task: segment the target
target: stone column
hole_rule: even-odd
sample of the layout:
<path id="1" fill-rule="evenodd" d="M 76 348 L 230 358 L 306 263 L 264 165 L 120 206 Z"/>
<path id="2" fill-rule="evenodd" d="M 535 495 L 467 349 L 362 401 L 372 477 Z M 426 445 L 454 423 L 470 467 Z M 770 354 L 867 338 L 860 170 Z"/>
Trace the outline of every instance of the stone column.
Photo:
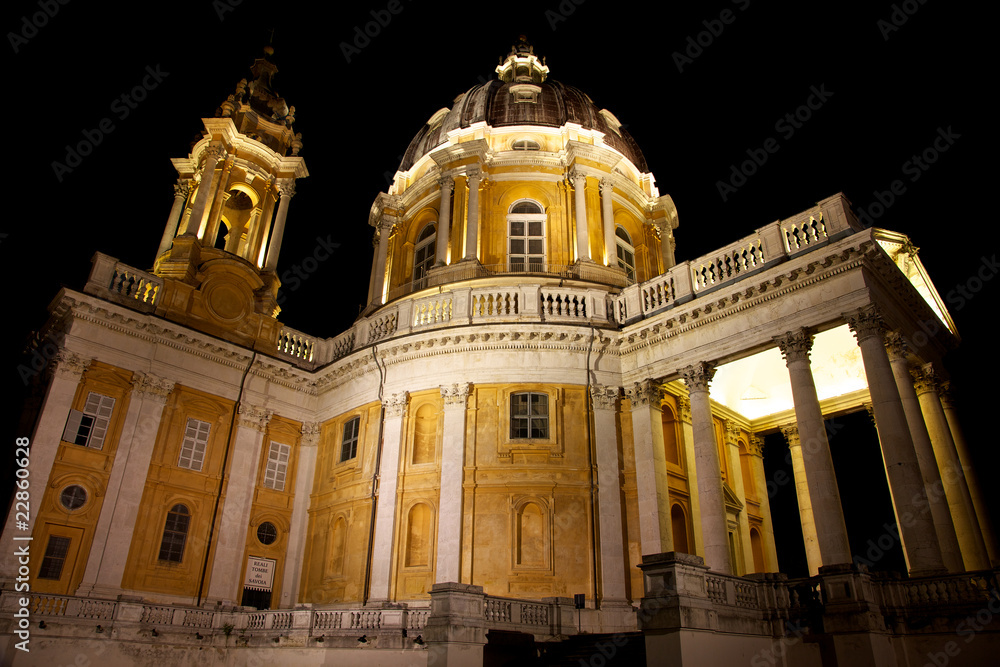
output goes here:
<path id="1" fill-rule="evenodd" d="M 0 541 L 0 584 L 4 588 L 9 588 L 18 571 L 18 558 L 14 554 L 15 549 L 29 543 L 24 538 L 31 537 L 38 513 L 37 509 L 48 486 L 52 466 L 60 447 L 61 437 L 81 378 L 92 360 L 62 348 L 56 354 L 47 370 L 52 374 L 39 415 L 35 431 L 29 442 L 28 470 L 29 489 L 34 506 L 30 512 L 26 527 L 19 527 L 14 505 L 11 505 Z M 46 547 L 37 544 L 31 552 L 37 554 Z M 13 459 L 15 451 L 13 447 L 10 452 Z"/>
<path id="2" fill-rule="evenodd" d="M 273 230 L 270 236 L 264 269 L 271 271 L 277 271 L 278 256 L 280 252 L 290 199 L 295 195 L 294 179 L 279 179 L 277 185 L 280 195 L 280 199 Z"/>
<path id="3" fill-rule="evenodd" d="M 691 517 L 694 539 L 692 555 L 704 556 L 704 541 L 701 520 L 700 504 L 698 494 L 698 476 L 695 467 L 695 454 L 690 399 L 686 396 L 676 396 L 676 401 L 681 428 L 688 485 L 691 490 L 689 501 L 691 508 Z"/>
<path id="4" fill-rule="evenodd" d="M 378 240 L 376 252 L 376 259 L 373 265 L 373 288 L 370 302 L 379 305 L 383 303 L 384 282 L 386 278 L 389 239 L 395 222 L 395 218 L 384 217 L 379 220 L 378 235 Z"/>
<path id="5" fill-rule="evenodd" d="M 621 489 L 621 472 L 619 467 L 617 430 L 615 420 L 619 389 L 602 385 L 591 385 L 590 390 L 594 408 L 594 442 L 597 468 L 601 582 L 601 606 L 626 604 L 625 574 L 628 569 L 623 541 Z M 669 510 L 665 514 L 669 519 Z"/>
<path id="6" fill-rule="evenodd" d="M 958 457 L 954 442 L 937 391 L 937 377 L 931 364 L 912 370 L 916 392 L 928 431 L 950 511 L 966 571 L 986 569 L 990 567 L 986 546 L 979 526 L 961 462 Z"/>
<path id="7" fill-rule="evenodd" d="M 910 372 L 905 343 L 898 332 L 890 332 L 886 337 L 886 347 L 920 469 L 926 500 L 923 511 L 929 511 L 936 531 L 944 565 L 949 572 L 961 572 L 964 568 L 960 547 L 945 495 L 945 491 L 929 434 L 923 417 Z"/>
<path id="8" fill-rule="evenodd" d="M 654 554 L 673 550 L 669 510 L 669 497 L 662 427 L 662 417 L 660 405 L 661 391 L 656 381 L 646 379 L 626 389 L 626 395 L 630 402 L 633 428 L 633 439 L 641 549 L 641 554 Z"/>
<path id="9" fill-rule="evenodd" d="M 729 467 L 732 472 L 732 488 L 737 497 L 744 506 L 738 517 L 738 524 L 741 542 L 743 546 L 743 573 L 749 573 L 754 571 L 754 565 L 750 537 L 750 530 L 747 509 L 747 499 L 745 485 L 742 476 L 742 468 L 740 460 L 739 443 L 738 439 L 740 431 L 739 426 L 731 420 L 725 420 L 726 444 L 725 451 L 729 461 Z M 734 573 L 739 572 L 740 568 L 734 563 Z"/>
<path id="10" fill-rule="evenodd" d="M 477 260 L 478 244 L 479 216 L 479 188 L 483 173 L 478 169 L 468 171 L 467 177 L 469 192 L 468 198 L 467 221 L 465 240 L 465 249 L 464 260 Z"/>
<path id="11" fill-rule="evenodd" d="M 957 454 L 963 469 L 983 536 L 990 561 L 994 568 L 1000 565 L 1000 549 L 990 516 L 988 506 L 985 501 L 978 475 L 960 424 L 949 382 L 942 382 L 939 386 L 939 396 L 956 448 Z"/>
<path id="12" fill-rule="evenodd" d="M 793 424 L 780 429 L 788 444 L 794 480 L 804 547 L 810 576 L 815 576 L 823 562 L 817 535 L 816 523 L 813 514 L 812 501 L 805 469 L 798 427 Z"/>
<path id="13" fill-rule="evenodd" d="M 610 178 L 603 178 L 600 182 L 600 190 L 602 209 L 602 221 L 604 237 L 606 257 L 606 265 L 612 267 L 617 267 L 617 251 L 616 232 L 613 215 L 613 184 Z"/>
<path id="14" fill-rule="evenodd" d="M 729 574 L 733 573 L 729 550 L 727 522 L 721 478 L 721 469 L 709 396 L 709 384 L 715 372 L 715 365 L 701 362 L 685 368 L 681 372 L 689 391 L 691 405 L 693 436 L 698 484 L 697 492 L 699 497 L 704 543 L 705 562 L 711 570 Z"/>
<path id="15" fill-rule="evenodd" d="M 312 489 L 318 448 L 318 443 L 321 433 L 320 425 L 315 422 L 307 422 L 302 424 L 301 430 L 302 434 L 298 445 L 293 506 L 290 522 L 282 585 L 281 608 L 293 608 L 299 599 L 303 563 L 308 526 L 308 511 L 310 503 L 310 493 Z"/>
<path id="16" fill-rule="evenodd" d="M 578 170 L 574 170 L 568 175 L 574 189 L 577 247 L 577 261 L 591 261 L 589 248 L 588 227 L 585 193 L 586 175 Z"/>
<path id="17" fill-rule="evenodd" d="M 114 598 L 122 592 L 121 585 L 127 558 L 138 517 L 150 462 L 167 399 L 174 386 L 174 382 L 138 371 L 133 374 L 131 396 L 105 492 L 105 497 L 90 549 L 85 573 L 76 595 Z"/>
<path id="18" fill-rule="evenodd" d="M 661 261 L 664 273 L 675 265 L 675 239 L 672 233 L 672 227 L 667 223 L 656 225 L 659 232 Z"/>
<path id="19" fill-rule="evenodd" d="M 205 160 L 201 173 L 201 179 L 189 217 L 182 235 L 195 237 L 199 235 L 207 213 L 210 200 L 213 195 L 213 188 L 217 163 L 226 153 L 221 143 L 213 142 L 204 150 Z"/>
<path id="20" fill-rule="evenodd" d="M 257 479 L 264 434 L 273 412 L 241 402 L 239 406 L 238 424 L 235 440 L 229 462 L 229 471 L 225 475 L 225 498 L 223 503 L 221 520 L 218 527 L 210 582 L 207 599 L 238 602 L 241 588 L 239 577 L 246 545 L 248 523 Z"/>
<path id="21" fill-rule="evenodd" d="M 448 248 L 450 237 L 452 194 L 454 187 L 454 180 L 449 176 L 443 176 L 439 179 L 440 189 L 440 208 L 436 244 L 436 266 L 445 266 L 448 262 Z"/>
<path id="22" fill-rule="evenodd" d="M 752 474 L 762 517 L 762 527 L 765 550 L 765 564 L 767 572 L 778 572 L 778 565 L 776 547 L 774 537 L 773 521 L 770 511 L 768 487 L 763 462 L 763 452 L 764 442 L 762 438 L 751 435 L 748 445 L 748 450 L 751 456 Z"/>
<path id="23" fill-rule="evenodd" d="M 810 501 L 822 566 L 848 563 L 852 561 L 844 516 L 824 422 L 808 357 L 812 346 L 812 336 L 803 328 L 775 339 L 784 358 L 789 373 L 804 474 Z"/>
<path id="24" fill-rule="evenodd" d="M 371 575 L 368 602 L 379 602 L 389 600 L 391 572 L 391 564 L 393 560 L 395 527 L 397 504 L 396 500 L 399 463 L 403 433 L 404 416 L 407 408 L 408 392 L 393 393 L 383 401 L 384 418 L 382 452 L 378 482 L 376 510 L 372 552 Z"/>
<path id="25" fill-rule="evenodd" d="M 471 383 L 459 383 L 440 388 L 444 404 L 444 418 L 442 440 L 441 476 L 439 488 L 439 511 L 437 537 L 437 554 L 435 568 L 435 583 L 459 582 L 461 577 L 462 533 L 463 513 L 462 509 L 465 448 L 466 410 Z"/>
<path id="26" fill-rule="evenodd" d="M 938 544 L 934 524 L 927 512 L 921 512 L 917 505 L 923 496 L 923 481 L 899 393 L 884 345 L 884 325 L 874 306 L 870 305 L 844 316 L 858 341 L 862 357 L 895 513 L 908 570 L 911 575 L 946 571 Z"/>
<path id="27" fill-rule="evenodd" d="M 228 190 L 235 156 L 231 154 L 226 156 L 221 175 L 207 221 L 208 226 L 215 222 L 215 229 L 218 230 L 218 225 L 221 225 L 220 216 L 223 205 L 227 202 L 230 196 Z M 206 239 L 209 245 L 214 247 L 215 239 L 214 235 L 212 238 Z"/>
<path id="28" fill-rule="evenodd" d="M 191 191 L 191 182 L 186 179 L 178 179 L 174 186 L 174 202 L 170 212 L 160 244 L 156 254 L 157 258 L 169 250 L 176 235 L 181 216 L 184 210 L 184 206 Z"/>

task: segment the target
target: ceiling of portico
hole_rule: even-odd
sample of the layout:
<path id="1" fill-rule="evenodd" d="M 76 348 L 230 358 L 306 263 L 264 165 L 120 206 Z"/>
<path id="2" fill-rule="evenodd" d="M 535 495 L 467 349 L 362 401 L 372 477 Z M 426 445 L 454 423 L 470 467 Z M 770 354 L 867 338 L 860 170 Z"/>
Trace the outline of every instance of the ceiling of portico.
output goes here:
<path id="1" fill-rule="evenodd" d="M 710 393 L 712 400 L 724 405 L 751 421 L 794 409 L 788 372 L 780 350 L 776 347 L 719 367 L 711 384 Z M 816 335 L 810 356 L 812 372 L 820 401 L 868 389 L 859 347 L 846 324 Z"/>

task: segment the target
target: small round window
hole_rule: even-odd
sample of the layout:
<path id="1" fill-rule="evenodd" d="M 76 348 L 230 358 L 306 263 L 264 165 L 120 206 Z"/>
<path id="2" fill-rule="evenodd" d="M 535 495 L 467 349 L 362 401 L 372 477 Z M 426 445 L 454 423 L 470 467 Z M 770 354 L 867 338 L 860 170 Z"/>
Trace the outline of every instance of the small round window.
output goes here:
<path id="1" fill-rule="evenodd" d="M 83 506 L 87 500 L 87 493 L 85 489 L 78 485 L 72 485 L 65 488 L 60 495 L 60 502 L 65 509 L 70 510 L 75 510 Z"/>
<path id="2" fill-rule="evenodd" d="M 277 530 L 273 523 L 269 522 L 264 522 L 258 526 L 257 533 L 257 538 L 263 545 L 271 545 L 277 540 Z"/>

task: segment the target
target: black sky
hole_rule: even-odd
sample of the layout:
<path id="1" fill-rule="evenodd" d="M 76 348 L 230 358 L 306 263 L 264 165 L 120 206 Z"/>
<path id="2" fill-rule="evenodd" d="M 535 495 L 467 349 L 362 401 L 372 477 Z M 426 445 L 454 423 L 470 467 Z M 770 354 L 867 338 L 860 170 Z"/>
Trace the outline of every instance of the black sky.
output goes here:
<path id="1" fill-rule="evenodd" d="M 0 258 L 8 269 L 6 347 L 12 358 L 3 368 L 7 391 L 22 391 L 19 351 L 30 331 L 45 323 L 45 307 L 61 285 L 82 289 L 96 250 L 139 268 L 150 268 L 170 208 L 176 175 L 168 158 L 185 156 L 202 129 L 200 118 L 211 117 L 273 34 L 278 92 L 294 106 L 310 178 L 299 181 L 291 205 L 279 272 L 313 254 L 318 236 L 341 245 L 298 289 L 287 293 L 281 321 L 315 336 L 334 336 L 351 324 L 366 296 L 371 256 L 368 210 L 415 133 L 434 112 L 492 73 L 519 34 L 525 34 L 551 69 L 551 77 L 582 89 L 621 120 L 641 147 L 662 194 L 671 194 L 678 208 L 677 259 L 692 259 L 842 190 L 862 210 L 898 180 L 896 200 L 874 224 L 909 234 L 958 325 L 965 347 L 948 359 L 967 416 L 991 413 L 997 365 L 989 351 L 1000 280 L 992 280 L 997 234 L 991 205 L 993 125 L 985 97 L 996 75 L 987 75 L 985 19 L 957 3 L 766 3 L 752 0 L 687 3 L 562 2 L 475 4 L 400 1 L 393 15 L 382 1 L 311 6 L 247 0 L 170 4 L 68 2 L 33 32 L 24 21 L 39 23 L 40 3 L 14 0 L 4 10 L 7 87 L 7 212 L 0 227 Z M 770 138 L 779 149 L 724 201 L 718 184 Z M 114 127 L 78 166 L 58 179 L 52 166 L 107 118 Z M 163 79 L 125 117 L 115 100 L 141 83 L 151 69 Z M 971 443 L 984 455 L 997 445 L 984 420 L 967 420 Z M 925 171 L 906 164 L 947 134 L 952 142 Z M 798 128 L 781 122 L 819 90 L 826 98 Z M 370 22 L 368 45 L 351 44 Z"/>

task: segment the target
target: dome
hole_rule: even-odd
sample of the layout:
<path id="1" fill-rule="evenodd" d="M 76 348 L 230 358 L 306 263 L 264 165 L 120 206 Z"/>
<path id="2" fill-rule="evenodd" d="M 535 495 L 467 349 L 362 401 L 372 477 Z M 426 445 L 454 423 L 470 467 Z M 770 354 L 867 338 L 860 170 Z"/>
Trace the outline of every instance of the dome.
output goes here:
<path id="1" fill-rule="evenodd" d="M 642 172 L 648 171 L 645 160 L 635 141 L 608 110 L 600 110 L 589 97 L 579 89 L 548 78 L 548 67 L 533 54 L 533 49 L 522 36 L 519 44 L 513 47 L 505 62 L 497 67 L 498 78 L 482 85 L 476 85 L 456 98 L 451 108 L 436 112 L 409 144 L 399 169 L 406 172 L 422 157 L 446 142 L 448 132 L 484 121 L 493 127 L 534 125 L 548 127 L 560 127 L 568 123 L 580 124 L 585 129 L 598 131 L 604 134 L 604 144 L 620 152 Z"/>

